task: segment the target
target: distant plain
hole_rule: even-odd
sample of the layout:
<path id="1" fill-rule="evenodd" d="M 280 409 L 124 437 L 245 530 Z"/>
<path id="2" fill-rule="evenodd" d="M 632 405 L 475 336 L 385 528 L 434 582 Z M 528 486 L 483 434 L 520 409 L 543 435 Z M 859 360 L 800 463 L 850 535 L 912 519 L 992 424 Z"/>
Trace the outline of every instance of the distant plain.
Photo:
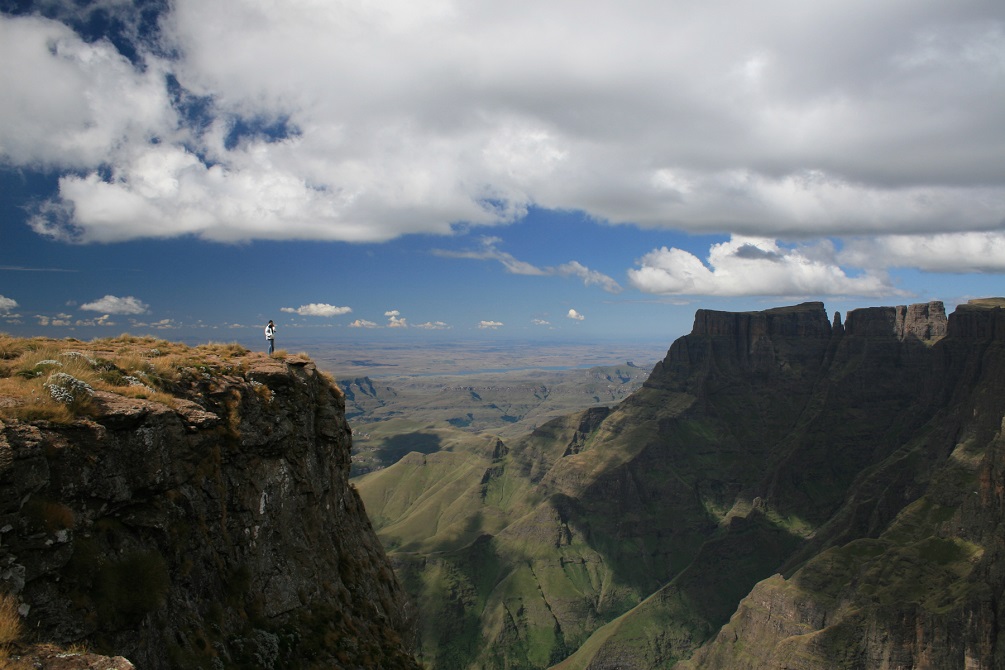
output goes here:
<path id="1" fill-rule="evenodd" d="M 624 364 L 629 361 L 641 366 L 651 365 L 665 356 L 671 341 L 621 342 L 567 342 L 537 341 L 365 342 L 291 338 L 287 341 L 280 337 L 277 347 L 293 352 L 304 351 L 310 355 L 319 367 L 339 379 L 365 376 L 380 380 L 421 376 L 479 376 L 524 370 L 560 370 Z"/>
<path id="2" fill-rule="evenodd" d="M 333 376 L 346 394 L 346 414 L 354 435 L 353 474 L 358 475 L 386 467 L 413 451 L 428 454 L 443 450 L 491 449 L 498 439 L 505 441 L 529 433 L 548 420 L 593 406 L 615 406 L 643 384 L 655 363 L 665 356 L 668 344 L 646 343 L 608 343 L 464 342 L 412 344 L 386 343 L 339 343 L 292 340 L 280 348 L 309 354 L 319 368 Z"/>

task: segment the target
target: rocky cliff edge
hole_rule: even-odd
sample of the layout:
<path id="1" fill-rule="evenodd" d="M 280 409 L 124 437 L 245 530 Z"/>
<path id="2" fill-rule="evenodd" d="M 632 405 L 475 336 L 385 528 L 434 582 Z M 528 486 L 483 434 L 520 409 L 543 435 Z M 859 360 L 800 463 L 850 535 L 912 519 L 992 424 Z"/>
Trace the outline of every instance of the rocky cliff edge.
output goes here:
<path id="1" fill-rule="evenodd" d="M 373 531 L 358 494 L 348 481 L 351 441 L 341 391 L 305 357 L 271 358 L 230 345 L 188 348 L 158 340 L 128 337 L 91 343 L 0 338 L 0 594 L 16 598 L 30 641 L 80 646 L 97 653 L 126 657 L 141 668 L 316 667 L 367 668 L 416 668 L 408 649 L 413 633 L 412 611 Z"/>

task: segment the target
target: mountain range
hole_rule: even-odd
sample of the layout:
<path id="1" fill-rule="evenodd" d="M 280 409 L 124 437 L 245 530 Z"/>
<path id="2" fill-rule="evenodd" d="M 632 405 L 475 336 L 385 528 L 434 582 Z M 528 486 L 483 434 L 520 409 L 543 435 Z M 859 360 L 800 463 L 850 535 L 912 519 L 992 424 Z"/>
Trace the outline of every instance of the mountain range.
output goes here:
<path id="1" fill-rule="evenodd" d="M 472 440 L 467 447 L 409 453 L 392 466 L 357 479 L 356 485 L 399 578 L 419 609 L 418 658 L 429 668 L 544 668 L 597 670 L 611 668 L 1005 668 L 1002 639 L 1003 539 L 1005 444 L 1005 299 L 984 299 L 959 306 L 948 318 L 942 303 L 860 309 L 830 317 L 820 302 L 745 313 L 698 310 L 691 333 L 675 341 L 641 388 L 614 407 L 593 407 L 551 420 L 521 437 Z"/>
<path id="2" fill-rule="evenodd" d="M 269 357 L 232 345 L 183 346 L 147 337 L 91 341 L 0 338 L 0 666 L 15 668 L 235 668 L 369 668 L 740 669 L 1005 668 L 1002 601 L 1005 573 L 1005 298 L 960 304 L 948 317 L 942 303 L 870 308 L 829 316 L 820 302 L 745 313 L 698 310 L 692 332 L 676 341 L 640 387 L 615 405 L 596 404 L 540 422 L 523 435 L 456 431 L 450 440 L 411 450 L 403 439 L 391 464 L 350 481 L 353 431 L 346 417 L 347 392 L 303 354 Z"/>

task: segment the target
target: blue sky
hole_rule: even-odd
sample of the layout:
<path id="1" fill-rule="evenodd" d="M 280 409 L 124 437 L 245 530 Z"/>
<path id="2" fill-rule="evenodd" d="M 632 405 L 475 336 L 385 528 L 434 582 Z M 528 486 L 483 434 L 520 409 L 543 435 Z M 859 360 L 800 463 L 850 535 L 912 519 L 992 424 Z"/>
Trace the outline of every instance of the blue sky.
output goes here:
<path id="1" fill-rule="evenodd" d="M 244 0 L 0 2 L 0 270 L 0 332 L 87 337 L 147 332 L 171 339 L 252 341 L 271 317 L 283 333 L 357 340 L 383 338 L 674 339 L 689 330 L 696 308 L 748 310 L 822 299 L 831 313 L 861 306 L 944 300 L 949 308 L 970 298 L 1005 294 L 1005 5 L 993 2 L 784 2 L 506 2 L 252 2 Z"/>

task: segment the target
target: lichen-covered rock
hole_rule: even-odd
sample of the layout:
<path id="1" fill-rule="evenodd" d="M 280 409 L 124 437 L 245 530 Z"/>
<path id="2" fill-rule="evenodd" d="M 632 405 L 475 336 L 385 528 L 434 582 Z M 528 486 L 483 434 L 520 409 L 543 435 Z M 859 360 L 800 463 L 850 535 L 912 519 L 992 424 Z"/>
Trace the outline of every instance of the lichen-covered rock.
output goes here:
<path id="1" fill-rule="evenodd" d="M 71 423 L 0 421 L 0 589 L 19 597 L 28 628 L 37 638 L 58 644 L 81 643 L 101 653 L 124 656 L 143 669 L 175 668 L 268 667 L 417 668 L 408 650 L 413 631 L 412 610 L 371 527 L 361 501 L 349 480 L 351 438 L 341 391 L 306 358 L 281 360 L 250 353 L 237 365 L 194 372 L 175 382 L 170 404 L 97 390 L 90 400 L 89 415 Z"/>

